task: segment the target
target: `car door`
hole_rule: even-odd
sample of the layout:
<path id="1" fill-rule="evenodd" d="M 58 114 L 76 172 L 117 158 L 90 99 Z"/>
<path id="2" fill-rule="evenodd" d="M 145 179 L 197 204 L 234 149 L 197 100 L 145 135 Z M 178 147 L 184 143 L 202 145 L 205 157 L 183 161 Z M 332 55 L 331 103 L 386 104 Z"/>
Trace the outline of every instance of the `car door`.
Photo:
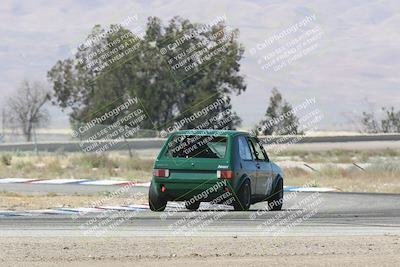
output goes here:
<path id="1" fill-rule="evenodd" d="M 244 172 L 249 176 L 251 184 L 251 190 L 252 194 L 255 194 L 256 190 L 257 176 L 257 168 L 250 149 L 250 145 L 248 142 L 247 138 L 244 136 L 239 136 L 238 139 L 238 147 L 240 160 L 240 164 L 243 171 Z"/>
<path id="2" fill-rule="evenodd" d="M 265 151 L 256 138 L 250 138 L 250 142 L 253 148 L 254 152 L 256 158 L 255 159 L 257 171 L 256 194 L 261 195 L 269 195 L 272 189 L 273 178 L 272 169 L 269 159 Z"/>

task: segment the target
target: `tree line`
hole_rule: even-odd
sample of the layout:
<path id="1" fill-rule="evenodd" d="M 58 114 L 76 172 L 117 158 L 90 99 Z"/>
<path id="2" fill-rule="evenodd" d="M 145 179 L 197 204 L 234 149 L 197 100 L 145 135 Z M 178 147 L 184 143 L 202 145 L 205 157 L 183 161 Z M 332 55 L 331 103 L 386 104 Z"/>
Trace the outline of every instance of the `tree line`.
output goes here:
<path id="1" fill-rule="evenodd" d="M 224 103 L 206 114 L 204 119 L 211 118 L 231 108 L 231 96 L 243 93 L 246 89 L 245 77 L 240 73 L 240 62 L 243 57 L 244 47 L 238 42 L 239 30 L 230 28 L 222 21 L 208 27 L 206 31 L 202 31 L 206 25 L 189 21 L 180 17 L 174 17 L 165 26 L 158 17 L 149 17 L 142 36 L 119 25 L 111 25 L 112 32 L 99 25 L 95 25 L 87 37 L 86 41 L 98 36 L 104 36 L 91 46 L 80 47 L 68 58 L 56 62 L 47 73 L 50 90 L 42 83 L 24 81 L 16 94 L 9 99 L 7 105 L 7 121 L 19 127 L 28 142 L 32 139 L 32 127 L 44 125 L 49 121 L 49 115 L 44 106 L 49 102 L 68 112 L 71 125 L 89 122 L 106 108 L 111 110 L 129 98 L 138 97 L 149 118 L 140 126 L 146 129 L 161 130 L 180 118 L 190 116 L 219 99 L 224 99 Z M 400 111 L 396 111 L 394 107 L 384 108 L 385 118 L 378 120 L 373 113 L 364 112 L 361 120 L 366 132 L 400 132 Z M 286 101 L 278 90 L 274 87 L 264 117 L 257 125 L 261 125 L 292 110 L 292 106 Z M 101 68 L 88 67 L 87 58 L 93 59 L 100 50 L 103 55 L 114 52 L 116 43 L 125 49 L 134 52 L 110 65 L 106 65 Z M 297 116 L 293 113 L 279 123 L 265 129 L 257 134 L 302 134 Z M 170 61 L 187 51 L 197 56 L 185 57 L 190 69 L 189 75 L 184 68 L 171 69 Z M 233 119 L 226 125 L 230 129 L 235 129 L 241 125 L 241 120 L 237 114 L 233 112 Z M 203 62 L 199 55 L 206 50 L 214 56 L 210 62 Z M 128 110 L 118 116 L 110 117 L 104 124 L 112 124 L 132 110 Z M 176 46 L 172 47 L 168 45 L 192 32 L 197 32 Z M 184 124 L 181 129 L 188 129 L 196 127 L 196 122 Z M 290 124 L 290 133 L 283 131 Z M 223 54 L 216 53 L 222 49 L 221 42 L 223 46 Z"/>

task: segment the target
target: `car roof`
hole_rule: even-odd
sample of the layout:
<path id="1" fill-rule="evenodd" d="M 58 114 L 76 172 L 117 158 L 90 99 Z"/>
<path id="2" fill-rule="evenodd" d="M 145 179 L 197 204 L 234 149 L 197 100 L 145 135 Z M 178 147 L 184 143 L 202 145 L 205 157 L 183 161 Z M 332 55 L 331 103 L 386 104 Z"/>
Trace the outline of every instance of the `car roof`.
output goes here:
<path id="1" fill-rule="evenodd" d="M 249 135 L 248 134 L 247 132 L 232 130 L 228 130 L 208 129 L 200 129 L 202 130 L 196 129 L 189 130 L 191 129 L 187 130 L 181 130 L 174 133 L 174 135 L 208 135 L 227 136 L 245 135 Z"/>

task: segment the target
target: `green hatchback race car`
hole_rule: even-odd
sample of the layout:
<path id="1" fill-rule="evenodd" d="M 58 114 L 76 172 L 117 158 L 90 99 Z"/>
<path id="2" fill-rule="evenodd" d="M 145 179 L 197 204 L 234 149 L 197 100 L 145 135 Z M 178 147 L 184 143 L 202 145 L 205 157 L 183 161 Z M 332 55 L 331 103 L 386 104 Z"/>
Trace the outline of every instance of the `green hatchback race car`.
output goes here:
<path id="1" fill-rule="evenodd" d="M 248 210 L 251 204 L 263 201 L 268 201 L 269 210 L 281 210 L 283 202 L 283 172 L 275 163 L 271 162 L 259 140 L 245 132 L 226 130 L 185 130 L 173 133 L 168 139 L 161 150 L 154 164 L 153 176 L 149 190 L 149 206 L 152 211 L 163 211 L 166 207 L 168 201 L 184 201 L 187 209 L 192 210 L 197 210 L 202 202 L 210 202 L 214 204 L 224 204 L 233 205 L 235 210 Z"/>

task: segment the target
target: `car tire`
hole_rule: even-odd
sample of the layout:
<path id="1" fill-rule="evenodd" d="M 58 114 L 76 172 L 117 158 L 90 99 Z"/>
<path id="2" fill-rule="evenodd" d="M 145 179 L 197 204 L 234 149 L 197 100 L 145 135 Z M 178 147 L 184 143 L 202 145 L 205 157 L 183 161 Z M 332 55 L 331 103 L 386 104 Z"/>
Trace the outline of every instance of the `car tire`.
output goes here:
<path id="1" fill-rule="evenodd" d="M 236 197 L 234 204 L 233 204 L 235 212 L 236 211 L 246 211 L 250 208 L 251 202 L 251 188 L 249 180 L 246 180 L 242 185 L 239 190 Z"/>
<path id="2" fill-rule="evenodd" d="M 199 207 L 200 206 L 200 202 L 194 201 L 196 202 L 192 203 L 185 202 L 185 205 L 186 209 L 193 211 L 196 211 Z"/>
<path id="3" fill-rule="evenodd" d="M 279 211 L 282 209 L 283 203 L 283 179 L 279 179 L 278 183 L 275 190 L 273 194 L 268 201 L 268 204 L 269 210 L 274 211 Z"/>
<path id="4" fill-rule="evenodd" d="M 158 212 L 163 211 L 165 210 L 167 203 L 168 202 L 164 199 L 158 196 L 154 190 L 153 185 L 150 185 L 149 192 L 149 204 L 150 210 Z"/>

